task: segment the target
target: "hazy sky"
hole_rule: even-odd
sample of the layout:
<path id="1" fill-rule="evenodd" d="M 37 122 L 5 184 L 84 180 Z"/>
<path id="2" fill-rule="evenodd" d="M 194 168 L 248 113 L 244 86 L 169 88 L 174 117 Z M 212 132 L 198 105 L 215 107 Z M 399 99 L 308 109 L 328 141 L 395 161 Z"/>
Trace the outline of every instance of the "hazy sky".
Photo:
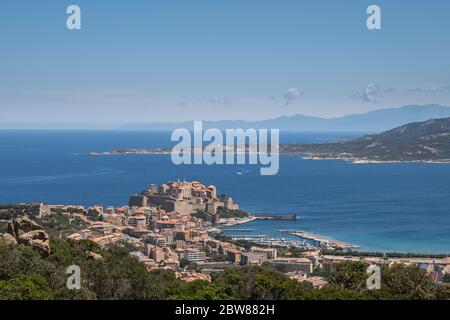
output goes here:
<path id="1" fill-rule="evenodd" d="M 327 1 L 273 0 L 162 0 L 158 1 L 48 0 L 2 0 L 0 6 L 0 126 L 44 126 L 59 122 L 116 124 L 121 123 L 188 120 L 199 119 L 265 119 L 284 115 L 301 114 L 330 117 L 401 105 L 437 103 L 450 106 L 450 0 L 397 1 L 331 0 Z M 80 5 L 82 14 L 82 29 L 69 31 L 66 27 L 66 8 L 72 4 Z M 382 11 L 382 30 L 369 31 L 366 26 L 368 4 L 378 4 Z"/>

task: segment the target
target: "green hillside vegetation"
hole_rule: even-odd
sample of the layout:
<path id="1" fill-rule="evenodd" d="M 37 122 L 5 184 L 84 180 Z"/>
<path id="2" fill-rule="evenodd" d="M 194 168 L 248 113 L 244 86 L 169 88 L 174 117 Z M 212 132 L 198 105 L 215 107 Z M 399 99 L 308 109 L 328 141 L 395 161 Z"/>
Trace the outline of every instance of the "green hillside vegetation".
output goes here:
<path id="1" fill-rule="evenodd" d="M 84 222 L 78 219 L 74 219 L 67 216 L 61 213 L 53 213 L 55 214 L 45 216 L 37 221 L 46 231 L 50 236 L 57 237 L 61 237 L 65 234 L 67 234 L 79 231 L 85 229 L 88 225 Z"/>
<path id="2" fill-rule="evenodd" d="M 224 219 L 231 218 L 245 218 L 249 217 L 249 214 L 243 211 L 239 210 L 234 210 L 226 209 L 222 207 L 219 207 L 218 209 L 218 213 L 220 218 L 226 218 Z"/>
<path id="3" fill-rule="evenodd" d="M 116 245 L 103 249 L 89 240 L 73 241 L 51 239 L 52 254 L 45 259 L 28 247 L 21 245 L 11 245 L 0 241 L 0 299 L 24 299 L 28 300 L 55 299 L 205 299 L 254 299 L 259 300 L 282 299 L 288 300 L 321 299 L 450 299 L 450 286 L 445 284 L 437 286 L 433 284 L 424 271 L 412 266 L 383 267 L 382 274 L 383 289 L 376 291 L 366 291 L 365 286 L 367 275 L 365 271 L 366 265 L 361 262 L 343 262 L 330 277 L 330 285 L 320 289 L 313 289 L 310 284 L 298 282 L 290 279 L 267 264 L 259 267 L 229 267 L 224 272 L 212 274 L 212 282 L 196 281 L 189 283 L 176 279 L 173 272 L 163 270 L 148 272 L 145 266 L 130 256 L 126 248 Z M 66 285 L 66 268 L 74 264 L 80 266 L 82 274 L 82 290 L 67 290 Z M 87 258 L 86 252 L 93 252 L 100 255 L 104 258 L 97 260 Z"/>
<path id="4" fill-rule="evenodd" d="M 322 158 L 342 158 L 365 159 L 373 161 L 450 161 L 450 118 L 444 118 L 442 119 L 434 119 L 423 122 L 410 123 L 379 134 L 367 135 L 357 139 L 337 143 L 333 143 L 302 145 L 284 145 L 280 146 L 280 152 L 285 153 L 297 153 Z"/>
<path id="5" fill-rule="evenodd" d="M 24 215 L 35 216 L 39 214 L 39 205 L 29 204 L 15 204 L 13 205 L 0 205 L 0 220 L 8 220 Z"/>

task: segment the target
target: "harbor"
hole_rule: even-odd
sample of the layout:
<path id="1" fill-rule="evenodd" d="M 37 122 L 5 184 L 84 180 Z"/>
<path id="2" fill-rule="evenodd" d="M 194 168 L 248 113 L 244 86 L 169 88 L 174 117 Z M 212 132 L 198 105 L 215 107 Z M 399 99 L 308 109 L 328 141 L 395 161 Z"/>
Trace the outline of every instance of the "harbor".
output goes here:
<path id="1" fill-rule="evenodd" d="M 256 245 L 264 247 L 274 247 L 293 248 L 297 248 L 305 250 L 310 250 L 315 248 L 305 240 L 278 238 L 271 238 L 264 235 L 257 235 L 255 236 L 234 236 L 230 238 L 234 241 L 245 241 L 250 242 Z"/>
<path id="2" fill-rule="evenodd" d="M 296 229 L 292 230 L 286 229 L 276 230 L 280 233 L 289 235 L 286 239 L 282 237 L 278 237 L 274 234 L 270 235 L 266 234 L 251 235 L 256 229 L 246 228 L 236 228 L 237 223 L 230 224 L 232 223 L 224 225 L 225 228 L 220 228 L 222 232 L 231 232 L 230 237 L 234 240 L 241 240 L 250 241 L 259 245 L 266 246 L 273 245 L 287 247 L 289 246 L 301 248 L 316 248 L 333 249 L 340 248 L 344 250 L 350 250 L 359 249 L 360 246 L 350 243 L 334 239 L 318 234 Z M 244 219 L 243 221 L 247 222 L 255 220 L 280 221 L 292 222 L 300 220 L 297 215 L 285 215 L 261 214 L 251 214 L 249 219 Z"/>
<path id="3" fill-rule="evenodd" d="M 353 244 L 337 240 L 331 239 L 327 237 L 317 234 L 307 232 L 300 230 L 279 230 L 279 232 L 294 235 L 306 241 L 315 247 L 322 248 L 340 248 L 349 250 L 354 249 L 360 248 L 360 246 Z"/>

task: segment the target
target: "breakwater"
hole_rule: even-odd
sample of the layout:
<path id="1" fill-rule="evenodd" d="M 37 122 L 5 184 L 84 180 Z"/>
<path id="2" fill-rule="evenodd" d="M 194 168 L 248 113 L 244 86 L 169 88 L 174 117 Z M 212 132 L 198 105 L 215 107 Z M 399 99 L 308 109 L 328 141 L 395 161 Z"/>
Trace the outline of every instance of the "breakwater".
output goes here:
<path id="1" fill-rule="evenodd" d="M 253 214 L 253 215 L 256 219 L 271 220 L 299 220 L 299 217 L 296 215 L 282 215 L 264 214 Z"/>

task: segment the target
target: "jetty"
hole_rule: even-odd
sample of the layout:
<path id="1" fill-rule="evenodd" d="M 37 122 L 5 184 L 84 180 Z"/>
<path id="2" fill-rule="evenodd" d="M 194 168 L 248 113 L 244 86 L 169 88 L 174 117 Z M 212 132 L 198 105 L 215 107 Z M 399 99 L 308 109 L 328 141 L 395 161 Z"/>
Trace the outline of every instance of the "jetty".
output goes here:
<path id="1" fill-rule="evenodd" d="M 296 215 L 284 215 L 266 214 L 253 214 L 251 215 L 257 219 L 268 220 L 293 220 L 291 221 L 299 220 L 299 217 Z"/>

